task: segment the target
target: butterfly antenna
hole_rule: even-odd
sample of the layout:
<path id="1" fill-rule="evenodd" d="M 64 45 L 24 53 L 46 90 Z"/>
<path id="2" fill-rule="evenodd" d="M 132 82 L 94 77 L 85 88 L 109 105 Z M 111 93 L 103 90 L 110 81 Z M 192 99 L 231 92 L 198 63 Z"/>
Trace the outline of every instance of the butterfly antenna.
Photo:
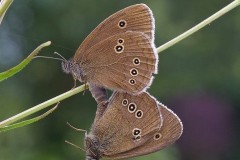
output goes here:
<path id="1" fill-rule="evenodd" d="M 62 58 L 63 61 L 67 61 L 62 55 L 57 52 L 54 52 L 54 54 L 55 54 Z"/>
<path id="2" fill-rule="evenodd" d="M 44 56 L 36 56 L 33 58 L 39 58 L 52 59 L 63 61 L 63 59 L 59 58 L 52 57 Z"/>
<path id="3" fill-rule="evenodd" d="M 78 146 L 77 145 L 70 142 L 66 140 L 65 139 L 65 143 L 66 143 L 82 151 L 86 152 L 86 150 Z"/>
<path id="4" fill-rule="evenodd" d="M 63 56 L 56 52 L 53 53 L 56 54 L 61 58 L 50 57 L 48 56 L 36 56 L 33 58 L 39 58 L 52 59 L 63 61 L 67 61 Z"/>
<path id="5" fill-rule="evenodd" d="M 65 141 L 65 142 L 75 147 L 76 148 L 77 148 L 85 152 L 89 151 L 95 156 L 97 155 L 89 148 L 86 150 L 78 146 L 77 145 L 70 142 L 66 140 Z M 83 132 L 87 133 L 87 131 L 82 129 L 77 128 L 73 126 L 68 122 L 67 121 L 67 125 L 68 125 L 75 130 L 80 132 L 84 131 Z"/>
<path id="6" fill-rule="evenodd" d="M 86 150 L 73 143 L 66 140 L 65 139 L 65 143 L 66 143 L 82 151 L 87 152 Z M 95 157 L 96 155 L 96 154 L 88 148 L 87 150 L 89 150 Z"/>
<path id="7" fill-rule="evenodd" d="M 87 131 L 86 130 L 77 128 L 73 126 L 68 122 L 67 121 L 67 125 L 73 129 L 79 132 L 83 132 L 87 133 Z"/>
<path id="8" fill-rule="evenodd" d="M 96 158 L 96 155 L 90 148 L 86 149 L 89 150 Z"/>

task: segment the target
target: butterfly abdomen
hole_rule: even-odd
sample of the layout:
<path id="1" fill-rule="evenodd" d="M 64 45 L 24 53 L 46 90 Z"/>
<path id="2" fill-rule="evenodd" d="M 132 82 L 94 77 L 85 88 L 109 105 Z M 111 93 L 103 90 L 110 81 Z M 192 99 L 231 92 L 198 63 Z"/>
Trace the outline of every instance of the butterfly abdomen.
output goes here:
<path id="1" fill-rule="evenodd" d="M 89 89 L 92 94 L 93 98 L 96 100 L 97 104 L 99 104 L 103 102 L 106 102 L 108 100 L 107 93 L 106 89 L 102 87 L 96 86 L 95 84 L 91 83 L 89 83 Z"/>

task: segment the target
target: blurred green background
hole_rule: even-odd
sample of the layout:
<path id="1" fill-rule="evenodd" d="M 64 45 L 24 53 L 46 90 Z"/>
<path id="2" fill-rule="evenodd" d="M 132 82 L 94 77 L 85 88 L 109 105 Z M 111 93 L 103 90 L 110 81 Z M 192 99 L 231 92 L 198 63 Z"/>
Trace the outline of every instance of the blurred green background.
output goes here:
<path id="1" fill-rule="evenodd" d="M 182 42 L 159 54 L 159 73 L 148 91 L 180 116 L 184 125 L 184 133 L 178 142 L 164 150 L 146 156 L 135 158 L 137 160 L 156 160 L 160 159 L 169 160 L 236 160 L 240 158 L 240 52 L 240 10 L 237 8 Z M 138 3 L 146 3 L 152 10 L 156 20 L 156 46 L 160 46 L 214 13 L 231 2 L 230 0 L 182 0 L 178 1 L 168 0 L 155 1 L 139 0 L 123 1 L 101 0 L 16 0 L 9 9 L 0 27 L 0 72 L 4 71 L 17 64 L 41 43 L 50 40 L 54 43 L 51 46 L 41 52 L 41 55 L 52 56 L 55 50 L 67 58 L 72 57 L 80 44 L 89 33 L 103 20 L 113 13 L 127 6 Z M 63 101 L 55 112 L 43 120 L 39 122 L 29 126 L 0 134 L 0 160 L 51 160 L 84 159 L 84 153 L 64 143 L 64 140 L 69 140 L 83 147 L 84 133 L 78 133 L 67 126 L 66 121 L 81 129 L 89 129 L 93 120 L 96 108 L 96 104 L 88 91 L 84 95 L 79 94 Z M 64 92 L 70 89 L 73 85 L 72 77 L 63 73 L 59 61 L 43 59 L 36 59 L 22 71 L 15 76 L 0 83 L 0 121 L 5 119 Z"/>

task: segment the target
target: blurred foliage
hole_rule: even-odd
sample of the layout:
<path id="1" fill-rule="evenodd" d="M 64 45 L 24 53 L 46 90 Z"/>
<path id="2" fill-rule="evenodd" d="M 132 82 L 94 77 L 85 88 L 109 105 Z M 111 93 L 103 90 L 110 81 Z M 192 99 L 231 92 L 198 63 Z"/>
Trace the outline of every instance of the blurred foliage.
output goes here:
<path id="1" fill-rule="evenodd" d="M 237 8 L 182 42 L 163 52 L 159 56 L 159 73 L 148 91 L 165 104 L 172 104 L 168 107 L 175 111 L 183 119 L 184 129 L 183 138 L 176 144 L 162 151 L 134 159 L 148 160 L 165 159 L 171 160 L 184 159 L 212 159 L 240 159 L 240 137 L 240 109 L 240 53 L 240 12 Z M 138 3 L 146 3 L 153 11 L 156 21 L 156 46 L 163 44 L 201 21 L 231 2 L 230 0 L 199 1 L 195 0 L 170 1 L 164 0 L 160 1 L 134 0 L 130 1 L 90 0 L 41 0 L 16 0 L 12 5 L 5 16 L 0 27 L 0 72 L 7 70 L 21 61 L 40 43 L 50 40 L 54 43 L 40 54 L 43 55 L 52 56 L 55 50 L 67 58 L 72 57 L 75 51 L 87 35 L 103 20 L 113 13 L 127 6 Z M 88 91 L 87 91 L 85 95 L 80 94 L 72 97 L 62 102 L 57 110 L 45 119 L 35 124 L 12 131 L 0 134 L 0 160 L 43 160 L 84 159 L 84 153 L 64 143 L 64 140 L 69 140 L 83 147 L 84 134 L 77 133 L 65 124 L 69 122 L 78 128 L 89 129 L 93 120 L 96 108 L 96 104 Z M 27 68 L 12 78 L 0 83 L 0 120 L 7 118 L 66 91 L 74 85 L 72 77 L 63 73 L 59 61 L 40 59 L 35 59 Z M 200 142 L 196 141 L 201 137 L 201 145 L 210 146 L 216 149 L 226 143 L 227 147 L 214 151 L 204 151 L 203 147 L 198 148 Z M 224 141 L 214 143 L 216 134 L 209 134 L 214 131 L 229 138 Z M 199 135 L 191 133 L 195 120 L 198 120 L 197 126 Z M 202 95 L 210 98 L 212 100 L 201 101 Z M 223 109 L 227 109 L 230 116 L 224 115 Z M 222 132 L 222 126 L 228 127 L 226 132 Z M 184 138 L 184 134 L 190 136 Z M 209 112 L 210 107 L 214 109 Z M 212 124 L 213 119 L 217 119 Z M 208 103 L 212 101 L 217 103 Z"/>

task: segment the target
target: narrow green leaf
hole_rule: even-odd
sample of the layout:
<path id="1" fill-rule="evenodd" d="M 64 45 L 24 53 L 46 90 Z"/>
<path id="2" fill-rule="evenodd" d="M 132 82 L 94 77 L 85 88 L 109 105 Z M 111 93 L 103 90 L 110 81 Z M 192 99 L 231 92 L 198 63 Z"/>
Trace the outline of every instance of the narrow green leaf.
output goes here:
<path id="1" fill-rule="evenodd" d="M 12 4 L 13 0 L 4 0 L 0 1 L 0 25 L 2 21 L 5 14 L 7 10 L 10 6 Z"/>
<path id="2" fill-rule="evenodd" d="M 31 124 L 40 120 L 44 118 L 54 111 L 58 106 L 59 103 L 57 103 L 57 105 L 43 114 L 37 117 L 27 120 L 21 122 L 6 126 L 2 128 L 0 128 L 0 133 L 3 132 L 11 130 L 25 126 Z"/>
<path id="3" fill-rule="evenodd" d="M 240 0 L 235 0 L 217 12 L 206 19 L 204 20 L 200 23 L 190 29 L 178 36 L 168 42 L 157 48 L 157 52 L 159 53 L 172 46 L 186 38 L 190 36 L 194 33 L 206 26 L 230 11 L 240 5 Z"/>
<path id="4" fill-rule="evenodd" d="M 4 72 L 0 73 L 0 82 L 12 76 L 20 71 L 29 64 L 34 57 L 35 56 L 36 56 L 41 49 L 50 45 L 52 43 L 49 41 L 47 42 L 46 42 L 40 45 L 26 58 L 19 64 L 16 66 Z"/>

